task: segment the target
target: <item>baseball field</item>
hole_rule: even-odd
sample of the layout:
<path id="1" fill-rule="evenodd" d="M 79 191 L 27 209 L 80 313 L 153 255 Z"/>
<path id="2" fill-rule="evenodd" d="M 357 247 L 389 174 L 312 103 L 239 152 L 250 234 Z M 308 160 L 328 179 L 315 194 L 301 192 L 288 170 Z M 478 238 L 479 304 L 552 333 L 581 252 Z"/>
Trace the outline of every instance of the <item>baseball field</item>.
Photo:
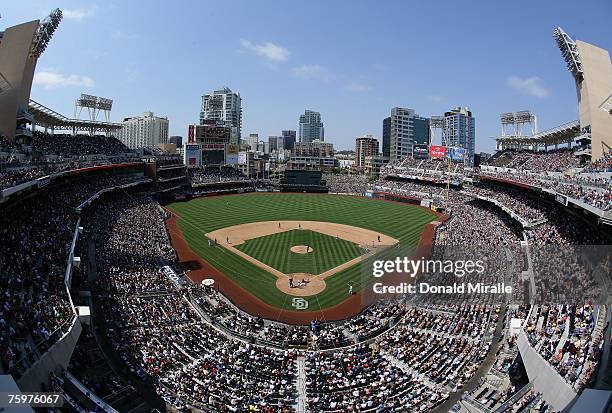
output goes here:
<path id="1" fill-rule="evenodd" d="M 308 301 L 308 311 L 333 307 L 347 299 L 349 286 L 356 293 L 372 280 L 363 269 L 371 260 L 397 256 L 416 246 L 425 225 L 437 219 L 436 215 L 427 209 L 411 205 L 353 196 L 273 193 L 254 193 L 238 195 L 207 197 L 169 204 L 165 207 L 175 216 L 180 234 L 171 234 L 173 238 L 180 235 L 195 254 L 243 289 L 265 303 L 280 310 L 296 310 L 293 297 L 302 297 Z"/>

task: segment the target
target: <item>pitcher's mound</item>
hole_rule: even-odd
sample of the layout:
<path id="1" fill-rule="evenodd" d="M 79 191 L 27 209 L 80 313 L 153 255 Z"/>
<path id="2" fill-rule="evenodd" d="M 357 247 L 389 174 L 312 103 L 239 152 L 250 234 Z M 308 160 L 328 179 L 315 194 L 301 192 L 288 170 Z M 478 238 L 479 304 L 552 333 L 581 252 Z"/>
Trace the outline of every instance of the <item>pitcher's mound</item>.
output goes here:
<path id="1" fill-rule="evenodd" d="M 297 245 L 290 248 L 290 251 L 295 253 L 302 254 L 312 253 L 313 252 L 313 248 L 309 246 L 301 245 Z"/>

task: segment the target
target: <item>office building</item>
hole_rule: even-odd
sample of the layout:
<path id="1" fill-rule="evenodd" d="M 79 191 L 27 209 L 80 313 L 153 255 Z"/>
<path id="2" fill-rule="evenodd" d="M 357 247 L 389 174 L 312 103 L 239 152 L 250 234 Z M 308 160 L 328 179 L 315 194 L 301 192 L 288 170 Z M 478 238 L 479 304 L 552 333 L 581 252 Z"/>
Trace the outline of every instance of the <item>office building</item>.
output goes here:
<path id="1" fill-rule="evenodd" d="M 464 148 L 466 153 L 465 158 L 465 163 L 470 166 L 472 165 L 475 151 L 475 119 L 468 107 L 458 107 L 444 113 L 444 128 L 442 136 L 442 144 L 446 146 L 457 147 Z"/>
<path id="2" fill-rule="evenodd" d="M 250 133 L 249 136 L 243 139 L 252 151 L 258 150 L 257 149 L 259 142 L 259 138 L 258 133 Z"/>
<path id="3" fill-rule="evenodd" d="M 211 94 L 202 95 L 202 102 L 200 114 L 200 124 L 204 124 L 204 120 L 220 121 L 231 128 L 231 133 L 230 137 L 232 143 L 238 143 L 241 135 L 242 114 L 241 99 L 240 94 L 226 87 L 222 89 L 216 90 Z"/>
<path id="4" fill-rule="evenodd" d="M 364 171 L 365 175 L 372 177 L 379 178 L 381 168 L 389 162 L 389 157 L 382 155 L 371 155 L 365 157 L 364 164 Z"/>
<path id="5" fill-rule="evenodd" d="M 302 157 L 318 157 L 329 158 L 334 156 L 334 151 L 333 144 L 328 142 L 324 142 L 320 140 L 315 140 L 310 142 L 296 142 L 292 154 L 293 156 Z"/>
<path id="6" fill-rule="evenodd" d="M 399 160 L 407 156 L 411 156 L 413 152 L 413 144 L 429 143 L 430 136 L 429 125 L 429 119 L 417 115 L 413 109 L 395 107 L 391 111 L 391 116 L 387 120 L 383 121 L 383 147 L 385 135 L 384 126 L 386 122 L 388 123 L 388 127 L 389 157 L 391 162 Z M 386 156 L 384 152 L 383 148 L 383 155 Z"/>
<path id="7" fill-rule="evenodd" d="M 278 150 L 279 146 L 279 138 L 281 141 L 282 144 L 282 137 L 274 136 L 269 136 L 268 139 L 268 143 L 269 153 Z"/>
<path id="8" fill-rule="evenodd" d="M 169 122 L 167 117 L 162 117 L 154 116 L 154 112 L 144 112 L 143 116 L 130 117 L 122 119 L 122 127 L 118 135 L 118 139 L 125 144 L 128 148 L 133 149 L 148 147 L 157 147 L 159 144 L 168 142 L 168 132 Z"/>
<path id="9" fill-rule="evenodd" d="M 383 121 L 382 145 L 382 152 L 383 156 L 389 157 L 390 155 L 390 143 L 391 121 L 391 117 L 386 117 Z"/>
<path id="10" fill-rule="evenodd" d="M 296 140 L 296 131 L 294 130 L 283 130 L 281 134 L 282 135 L 283 143 L 283 148 L 288 150 L 292 150 L 295 144 Z"/>
<path id="11" fill-rule="evenodd" d="M 374 156 L 379 154 L 379 143 L 377 139 L 375 139 L 373 135 L 364 135 L 357 138 L 355 142 L 355 168 L 362 171 L 365 166 L 365 158 L 368 156 Z"/>
<path id="12" fill-rule="evenodd" d="M 182 136 L 170 136 L 169 141 L 169 143 L 172 143 L 178 148 L 182 147 Z"/>
<path id="13" fill-rule="evenodd" d="M 320 113 L 314 111 L 306 110 L 304 114 L 300 115 L 299 120 L 299 142 L 310 142 L 317 140 L 324 141 L 324 127 L 322 122 Z"/>

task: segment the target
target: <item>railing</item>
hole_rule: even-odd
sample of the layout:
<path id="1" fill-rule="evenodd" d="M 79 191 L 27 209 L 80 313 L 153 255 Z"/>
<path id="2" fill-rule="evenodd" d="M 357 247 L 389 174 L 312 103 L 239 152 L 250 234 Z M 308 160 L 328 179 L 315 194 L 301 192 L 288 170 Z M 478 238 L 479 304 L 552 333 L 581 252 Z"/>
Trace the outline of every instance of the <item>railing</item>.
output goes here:
<path id="1" fill-rule="evenodd" d="M 504 412 L 518 401 L 533 388 L 533 383 L 529 383 L 524 386 L 519 390 L 512 395 L 509 399 L 496 409 L 493 413 L 500 413 Z"/>
<path id="2" fill-rule="evenodd" d="M 80 382 L 77 378 L 73 376 L 70 372 L 66 371 L 65 375 L 68 380 L 84 395 L 100 409 L 107 413 L 120 413 L 108 404 L 94 393 L 88 388 Z"/>
<path id="3" fill-rule="evenodd" d="M 70 333 L 75 321 L 77 314 L 70 292 L 71 281 L 74 251 L 80 230 L 80 217 L 76 223 L 68 258 L 64 278 L 64 287 L 70 304 L 70 308 L 72 312 L 72 316 L 53 331 L 46 340 L 36 343 L 35 347 L 26 353 L 15 365 L 11 372 L 16 378 L 21 377 L 35 362 L 39 360 L 46 351 L 54 344 Z"/>

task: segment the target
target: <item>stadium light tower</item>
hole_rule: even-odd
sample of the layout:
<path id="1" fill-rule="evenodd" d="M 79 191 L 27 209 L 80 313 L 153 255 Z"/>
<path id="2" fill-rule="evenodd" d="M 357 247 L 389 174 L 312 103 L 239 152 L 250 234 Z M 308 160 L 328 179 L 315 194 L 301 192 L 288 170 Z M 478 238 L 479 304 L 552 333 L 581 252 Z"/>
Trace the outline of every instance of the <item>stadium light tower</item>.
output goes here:
<path id="1" fill-rule="evenodd" d="M 528 110 L 523 110 L 523 111 L 504 113 L 500 114 L 501 125 L 502 129 L 502 137 L 507 137 L 512 136 L 521 137 L 526 136 L 523 129 L 525 125 L 528 125 L 530 129 L 531 135 L 537 134 L 538 130 L 537 121 L 537 117 Z"/>
<path id="2" fill-rule="evenodd" d="M 82 93 L 79 98 L 76 99 L 75 104 L 75 118 L 79 120 L 83 108 L 86 108 L 89 114 L 89 120 L 95 121 L 97 116 L 96 110 L 97 106 L 97 97 L 95 96 Z"/>
<path id="3" fill-rule="evenodd" d="M 39 58 L 46 48 L 54 33 L 63 18 L 62 12 L 59 8 L 52 11 L 39 25 L 32 41 L 30 49 L 30 57 L 34 59 Z"/>
<path id="4" fill-rule="evenodd" d="M 110 122 L 110 114 L 113 103 L 113 99 L 104 98 L 86 94 L 81 94 L 81 96 L 75 100 L 75 118 L 79 120 L 83 108 L 86 108 L 89 114 L 89 120 L 95 121 L 100 111 L 104 111 L 106 122 Z"/>
<path id="5" fill-rule="evenodd" d="M 583 72 L 582 63 L 576 43 L 561 27 L 557 27 L 554 32 L 554 38 L 567 65 L 568 69 L 572 74 L 578 83 L 583 79 Z"/>

